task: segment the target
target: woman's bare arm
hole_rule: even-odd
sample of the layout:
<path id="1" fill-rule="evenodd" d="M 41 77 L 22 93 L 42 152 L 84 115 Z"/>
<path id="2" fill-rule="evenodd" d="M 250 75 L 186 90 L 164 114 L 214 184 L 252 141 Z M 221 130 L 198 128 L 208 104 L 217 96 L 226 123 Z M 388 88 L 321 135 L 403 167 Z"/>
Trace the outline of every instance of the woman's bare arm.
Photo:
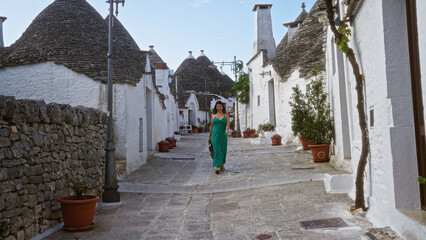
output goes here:
<path id="1" fill-rule="evenodd" d="M 213 126 L 212 127 L 213 122 L 212 124 L 213 118 L 213 114 L 211 114 L 210 120 L 209 135 L 209 141 L 211 141 L 212 128 Z"/>
<path id="2" fill-rule="evenodd" d="M 228 114 L 225 115 L 227 120 L 226 129 L 226 134 L 228 134 L 230 127 L 230 119 Z"/>

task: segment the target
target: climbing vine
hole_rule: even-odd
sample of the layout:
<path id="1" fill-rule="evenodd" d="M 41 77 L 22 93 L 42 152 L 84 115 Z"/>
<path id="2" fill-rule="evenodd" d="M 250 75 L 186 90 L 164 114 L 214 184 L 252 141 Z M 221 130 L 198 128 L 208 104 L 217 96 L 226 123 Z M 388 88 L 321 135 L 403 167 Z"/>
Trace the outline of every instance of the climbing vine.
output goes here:
<path id="1" fill-rule="evenodd" d="M 364 104 L 364 82 L 365 76 L 360 72 L 360 68 L 356 58 L 353 49 L 348 46 L 349 38 L 351 35 L 351 31 L 345 21 L 337 29 L 334 21 L 333 0 L 325 0 L 327 16 L 330 26 L 330 28 L 335 37 L 335 42 L 339 50 L 345 53 L 351 65 L 356 82 L 357 101 L 357 105 L 359 124 L 362 135 L 361 139 L 362 143 L 361 154 L 357 169 L 355 188 L 356 189 L 355 196 L 355 205 L 350 208 L 353 212 L 361 208 L 367 210 L 365 206 L 364 189 L 364 174 L 368 155 L 370 150 L 369 135 L 366 119 L 366 116 Z"/>
<path id="2" fill-rule="evenodd" d="M 242 61 L 238 60 L 236 63 L 235 69 L 237 77 L 237 81 L 235 82 L 234 83 L 232 88 L 237 91 L 237 97 L 238 101 L 244 104 L 248 104 L 249 102 L 249 92 L 250 88 L 249 75 L 245 72 L 244 71 L 244 65 Z"/>
<path id="3" fill-rule="evenodd" d="M 350 40 L 349 39 L 350 35 L 351 37 L 351 31 L 346 23 L 344 23 L 338 27 L 337 31 L 340 36 L 340 38 L 336 38 L 335 40 L 335 44 L 336 44 L 338 49 L 346 54 L 348 53 L 349 49 L 348 44 Z M 346 20 L 346 19 L 347 18 L 343 19 Z"/>

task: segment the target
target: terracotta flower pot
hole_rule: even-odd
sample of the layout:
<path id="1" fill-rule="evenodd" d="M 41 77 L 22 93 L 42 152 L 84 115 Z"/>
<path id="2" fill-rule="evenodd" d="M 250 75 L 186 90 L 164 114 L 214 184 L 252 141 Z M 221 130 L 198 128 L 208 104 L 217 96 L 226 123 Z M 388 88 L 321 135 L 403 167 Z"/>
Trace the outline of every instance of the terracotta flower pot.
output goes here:
<path id="1" fill-rule="evenodd" d="M 167 137 L 169 138 L 166 138 L 167 143 L 168 141 L 168 149 L 172 149 L 175 145 L 174 143 L 175 139 L 172 137 Z"/>
<path id="2" fill-rule="evenodd" d="M 194 128 L 194 126 L 192 129 L 193 133 L 198 133 L 198 128 Z"/>
<path id="3" fill-rule="evenodd" d="M 301 144 L 303 148 L 303 150 L 309 150 L 310 148 L 308 147 L 309 143 L 310 145 L 312 141 L 307 139 L 308 138 L 306 138 L 302 136 L 299 137 L 299 138 L 301 142 Z"/>
<path id="4" fill-rule="evenodd" d="M 330 160 L 329 155 L 329 151 L 330 145 L 328 144 L 322 144 L 318 145 L 309 145 L 309 147 L 311 150 L 312 155 L 313 157 L 313 161 L 316 162 L 326 162 Z"/>
<path id="5" fill-rule="evenodd" d="M 160 141 L 159 143 L 158 141 L 159 148 L 159 152 L 169 152 L 169 146 L 168 141 Z"/>
<path id="6" fill-rule="evenodd" d="M 254 138 L 258 137 L 256 135 L 256 130 L 245 130 L 243 133 L 244 138 Z"/>
<path id="7" fill-rule="evenodd" d="M 281 144 L 282 137 L 271 137 L 273 147 L 274 146 L 281 145 L 282 143 Z"/>
<path id="8" fill-rule="evenodd" d="M 62 216 L 64 221 L 64 225 L 63 229 L 67 231 L 88 231 L 94 226 L 93 221 L 95 213 L 96 202 L 101 198 L 95 195 L 82 195 L 88 199 L 79 200 L 75 200 L 75 196 L 68 196 L 61 198 L 57 201 L 61 203 Z"/>
<path id="9" fill-rule="evenodd" d="M 231 136 L 234 138 L 236 138 L 237 133 L 234 129 L 231 133 Z"/>

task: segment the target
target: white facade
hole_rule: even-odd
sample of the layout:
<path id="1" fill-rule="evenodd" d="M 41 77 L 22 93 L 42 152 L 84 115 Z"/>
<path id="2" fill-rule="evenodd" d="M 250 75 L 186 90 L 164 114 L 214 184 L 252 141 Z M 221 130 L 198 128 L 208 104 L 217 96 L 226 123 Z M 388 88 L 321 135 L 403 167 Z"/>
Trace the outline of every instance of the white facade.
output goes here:
<path id="1" fill-rule="evenodd" d="M 361 71 L 365 76 L 365 88 L 364 93 L 370 142 L 370 153 L 366 170 L 365 185 L 366 204 L 370 207 L 366 216 L 377 226 L 389 226 L 407 239 L 423 239 L 426 234 L 426 227 L 419 222 L 413 220 L 401 212 L 407 209 L 420 211 L 420 200 L 419 185 L 416 181 L 418 174 L 412 96 L 405 1 L 391 0 L 384 1 L 362 1 L 353 21 L 350 46 L 354 49 Z M 329 84 L 329 92 L 332 97 L 335 122 L 336 141 L 335 145 L 336 163 L 337 167 L 354 169 L 353 179 L 354 183 L 361 150 L 361 132 L 359 126 L 357 106 L 357 95 L 351 66 L 345 57 L 336 48 L 332 42 L 332 34 L 329 30 L 327 41 L 327 80 Z M 425 72 L 426 52 L 425 54 L 426 18 L 422 14 L 426 9 L 426 2 L 417 0 L 417 10 L 421 71 Z M 425 101 L 425 82 L 423 78 L 423 101 Z M 354 198 L 354 190 L 349 195 Z M 340 7 L 344 5 L 341 0 Z"/>
<path id="2" fill-rule="evenodd" d="M 192 125 L 205 127 L 207 122 L 207 128 L 209 127 L 208 124 L 210 120 L 210 114 L 209 112 L 198 110 L 200 109 L 198 101 L 195 93 L 191 93 L 190 97 L 187 100 L 185 104 L 185 108 L 178 110 L 181 112 L 178 117 L 179 126 Z M 219 95 L 215 95 L 216 99 L 212 100 L 209 104 L 209 109 L 213 109 L 216 102 L 221 101 L 227 106 L 226 110 L 228 114 L 230 110 L 233 110 L 234 102 L 235 104 L 235 99 L 231 98 L 226 98 Z M 211 95 L 208 96 L 211 97 Z"/>
<path id="3" fill-rule="evenodd" d="M 145 75 L 136 86 L 122 83 L 114 84 L 114 97 L 113 101 L 115 145 L 116 149 L 116 161 L 125 161 L 127 174 L 135 170 L 146 162 L 149 152 L 156 149 L 156 143 L 164 138 L 173 136 L 173 132 L 177 130 L 177 105 L 173 98 L 168 92 L 168 83 L 165 92 L 166 100 L 164 100 L 167 109 L 163 109 L 160 105 L 158 94 L 155 93 L 150 75 Z M 50 62 L 12 67 L 0 68 L 0 95 L 13 96 L 18 99 L 26 99 L 43 100 L 47 103 L 53 102 L 75 106 L 81 105 L 106 111 L 107 107 L 107 85 L 100 82 L 94 81 L 85 75 L 77 73 L 61 65 Z M 170 77 L 159 74 L 156 79 L 167 83 Z"/>
<path id="4" fill-rule="evenodd" d="M 294 70 L 290 76 L 284 80 L 277 74 L 271 64 L 263 65 L 265 55 L 262 51 L 248 63 L 250 82 L 250 101 L 248 105 L 240 104 L 239 112 L 240 124 L 242 130 L 249 128 L 257 130 L 260 124 L 270 123 L 276 126 L 275 131 L 283 137 L 282 140 L 285 144 L 299 143 L 299 139 L 293 135 L 291 128 L 291 108 L 289 104 L 292 94 L 292 87 L 299 85 L 300 89 L 305 93 L 306 86 L 312 79 L 300 78 L 298 69 Z"/>

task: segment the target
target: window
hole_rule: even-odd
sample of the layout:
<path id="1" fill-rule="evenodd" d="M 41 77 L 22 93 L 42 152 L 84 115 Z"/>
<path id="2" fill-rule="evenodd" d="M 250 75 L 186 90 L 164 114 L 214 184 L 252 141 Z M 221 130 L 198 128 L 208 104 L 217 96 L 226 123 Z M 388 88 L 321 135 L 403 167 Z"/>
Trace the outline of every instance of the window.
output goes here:
<path id="1" fill-rule="evenodd" d="M 257 105 L 260 106 L 260 95 L 258 95 L 257 98 Z"/>

